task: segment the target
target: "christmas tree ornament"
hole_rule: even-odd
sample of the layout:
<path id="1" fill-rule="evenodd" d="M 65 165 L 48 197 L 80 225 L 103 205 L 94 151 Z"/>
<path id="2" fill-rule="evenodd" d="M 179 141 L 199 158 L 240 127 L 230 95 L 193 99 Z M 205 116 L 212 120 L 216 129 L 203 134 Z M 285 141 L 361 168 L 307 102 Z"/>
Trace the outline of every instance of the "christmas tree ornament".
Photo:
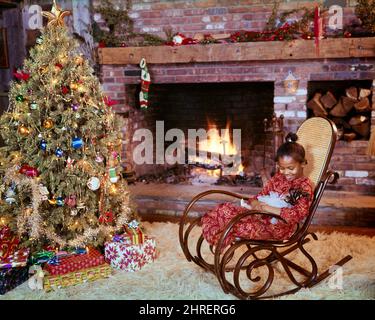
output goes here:
<path id="1" fill-rule="evenodd" d="M 55 70 L 57 71 L 61 71 L 63 69 L 63 65 L 59 63 L 56 63 L 55 66 Z"/>
<path id="2" fill-rule="evenodd" d="M 56 202 L 57 206 L 64 206 L 64 201 L 63 197 L 59 196 L 58 198 L 57 196 Z"/>
<path id="3" fill-rule="evenodd" d="M 65 166 L 69 169 L 72 169 L 73 168 L 73 164 L 75 161 L 75 160 L 70 158 L 69 156 L 68 159 L 66 161 L 67 165 Z"/>
<path id="4" fill-rule="evenodd" d="M 78 210 L 77 209 L 73 209 L 72 211 L 71 209 L 71 216 L 76 216 L 78 214 Z"/>
<path id="5" fill-rule="evenodd" d="M 71 146 L 75 149 L 77 149 L 82 148 L 83 144 L 83 142 L 82 138 L 76 137 L 72 139 L 72 143 Z"/>
<path id="6" fill-rule="evenodd" d="M 71 104 L 71 107 L 73 111 L 77 111 L 79 107 L 79 104 L 78 103 L 75 103 Z"/>
<path id="7" fill-rule="evenodd" d="M 51 10 L 51 12 L 46 11 L 42 11 L 42 16 L 47 17 L 48 21 L 47 27 L 53 27 L 64 26 L 65 24 L 63 19 L 68 16 L 71 15 L 70 11 L 63 11 L 60 9 L 62 8 L 57 5 L 55 0 L 53 0 L 53 6 Z"/>
<path id="8" fill-rule="evenodd" d="M 104 103 L 108 106 L 106 107 L 112 107 L 112 106 L 117 104 L 119 102 L 115 100 L 113 100 L 109 97 L 108 96 L 104 96 L 103 99 Z"/>
<path id="9" fill-rule="evenodd" d="M 39 191 L 41 195 L 42 200 L 48 200 L 48 196 L 49 192 L 47 188 L 47 186 L 46 188 L 43 184 L 39 184 Z"/>
<path id="10" fill-rule="evenodd" d="M 93 191 L 95 191 L 99 189 L 100 187 L 100 182 L 99 178 L 95 177 L 91 177 L 88 181 L 87 184 L 88 188 Z"/>
<path id="11" fill-rule="evenodd" d="M 106 223 L 105 224 L 113 222 L 114 218 L 113 220 L 113 215 L 112 211 L 108 211 L 104 213 L 105 214 L 100 215 L 99 220 L 100 223 L 102 224 Z"/>
<path id="12" fill-rule="evenodd" d="M 141 72 L 141 90 L 139 94 L 140 106 L 143 109 L 147 109 L 148 107 L 149 87 L 151 83 L 150 72 L 149 74 L 146 61 L 143 57 L 140 62 Z"/>
<path id="13" fill-rule="evenodd" d="M 55 154 L 56 156 L 60 158 L 62 157 L 64 153 L 62 149 L 58 147 L 57 149 L 56 147 Z"/>
<path id="14" fill-rule="evenodd" d="M 40 143 L 40 148 L 44 151 L 46 151 L 47 147 L 47 142 L 44 140 L 43 139 Z"/>
<path id="15" fill-rule="evenodd" d="M 57 201 L 55 197 L 53 195 L 52 199 L 48 199 L 48 202 L 52 205 L 56 205 L 57 203 Z"/>
<path id="16" fill-rule="evenodd" d="M 76 65 L 82 65 L 84 62 L 84 60 L 82 56 L 79 56 L 75 57 L 74 61 Z"/>
<path id="17" fill-rule="evenodd" d="M 78 88 L 78 84 L 73 82 L 74 83 L 70 83 L 70 89 L 73 90 L 77 90 Z"/>
<path id="18" fill-rule="evenodd" d="M 17 95 L 16 97 L 16 101 L 21 102 L 23 102 L 25 100 L 23 96 L 24 95 Z"/>
<path id="19" fill-rule="evenodd" d="M 19 80 L 23 80 L 26 81 L 30 78 L 30 74 L 26 73 L 25 73 L 22 71 L 17 71 L 12 74 Z"/>
<path id="20" fill-rule="evenodd" d="M 39 174 L 38 170 L 34 167 L 32 167 L 26 164 L 23 164 L 19 170 L 19 173 L 23 174 L 29 177 L 35 177 L 39 176 Z"/>
<path id="21" fill-rule="evenodd" d="M 30 133 L 30 129 L 24 125 L 20 125 L 18 129 L 19 134 L 22 136 L 24 136 L 24 137 L 29 135 Z"/>
<path id="22" fill-rule="evenodd" d="M 43 136 L 40 132 L 38 135 L 39 140 L 40 139 L 44 138 L 43 137 Z"/>
<path id="23" fill-rule="evenodd" d="M 14 188 L 10 188 L 6 191 L 5 195 L 6 197 L 5 199 L 6 203 L 11 205 L 12 204 L 16 202 L 15 196 L 16 194 Z"/>
<path id="24" fill-rule="evenodd" d="M 41 37 L 37 37 L 36 42 L 38 44 L 42 44 L 43 42 L 43 38 Z"/>
<path id="25" fill-rule="evenodd" d="M 37 110 L 38 108 L 38 104 L 34 101 L 32 101 L 29 105 L 30 109 L 33 110 Z"/>
<path id="26" fill-rule="evenodd" d="M 43 126 L 45 129 L 51 129 L 54 125 L 53 120 L 51 119 L 46 119 L 45 121 L 44 119 Z"/>
<path id="27" fill-rule="evenodd" d="M 116 173 L 116 168 L 110 168 L 109 171 L 110 182 L 113 183 L 117 183 L 119 178 Z"/>
<path id="28" fill-rule="evenodd" d="M 64 201 L 67 206 L 71 207 L 71 208 L 76 206 L 76 196 L 74 195 L 70 195 L 69 197 L 65 198 L 65 200 Z"/>
<path id="29" fill-rule="evenodd" d="M 78 119 L 82 116 L 78 113 L 76 113 L 75 116 L 76 119 Z"/>
<path id="30" fill-rule="evenodd" d="M 103 155 L 102 157 L 98 152 L 95 159 L 96 162 L 101 163 L 104 161 Z"/>
<path id="31" fill-rule="evenodd" d="M 66 86 L 62 86 L 62 92 L 64 95 L 68 93 L 69 93 L 69 88 Z"/>

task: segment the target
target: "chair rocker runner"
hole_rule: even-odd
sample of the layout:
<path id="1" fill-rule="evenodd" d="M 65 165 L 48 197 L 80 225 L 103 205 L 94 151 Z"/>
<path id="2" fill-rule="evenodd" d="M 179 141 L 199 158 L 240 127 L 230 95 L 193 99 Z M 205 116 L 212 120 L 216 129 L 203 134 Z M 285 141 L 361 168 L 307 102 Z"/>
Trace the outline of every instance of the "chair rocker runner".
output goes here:
<path id="1" fill-rule="evenodd" d="M 254 214 L 272 217 L 285 222 L 280 216 L 253 210 L 249 210 L 238 215 L 229 222 L 216 247 L 210 246 L 210 252 L 204 252 L 211 259 L 204 259 L 202 245 L 205 241 L 202 234 L 199 229 L 201 225 L 201 217 L 188 223 L 188 214 L 198 201 L 211 194 L 220 194 L 239 199 L 247 200 L 250 198 L 232 192 L 221 190 L 209 190 L 195 196 L 186 207 L 181 218 L 179 228 L 179 238 L 181 247 L 188 261 L 192 261 L 206 270 L 216 275 L 222 288 L 225 293 L 230 293 L 241 299 L 260 299 L 271 298 L 294 293 L 303 288 L 311 288 L 330 276 L 330 269 L 319 273 L 317 263 L 303 246 L 311 240 L 318 240 L 317 235 L 308 231 L 308 230 L 327 184 L 334 183 L 338 180 L 338 173 L 330 170 L 328 168 L 335 144 L 338 130 L 333 122 L 323 117 L 313 117 L 303 122 L 297 132 L 298 142 L 305 148 L 307 163 L 304 172 L 310 179 L 315 187 L 313 200 L 308 215 L 303 222 L 299 224 L 294 233 L 288 240 L 255 240 L 238 238 L 227 248 L 223 247 L 224 240 L 234 225 L 244 218 Z M 283 270 L 287 275 L 290 281 L 294 286 L 286 291 L 267 294 L 273 283 L 277 261 L 281 264 Z M 308 270 L 285 256 L 297 250 L 307 259 L 312 269 Z M 353 257 L 348 255 L 334 265 L 342 266 Z M 253 276 L 253 272 L 260 271 L 262 267 L 266 274 L 264 281 L 260 276 Z M 248 288 L 243 288 L 245 282 L 249 284 L 259 285 L 251 292 Z M 193 234 L 197 232 L 201 233 L 197 241 Z M 300 275 L 298 279 L 292 271 L 296 272 Z M 227 279 L 232 274 L 232 282 Z M 247 279 L 244 281 L 244 272 Z M 195 247 L 195 251 L 190 249 Z"/>

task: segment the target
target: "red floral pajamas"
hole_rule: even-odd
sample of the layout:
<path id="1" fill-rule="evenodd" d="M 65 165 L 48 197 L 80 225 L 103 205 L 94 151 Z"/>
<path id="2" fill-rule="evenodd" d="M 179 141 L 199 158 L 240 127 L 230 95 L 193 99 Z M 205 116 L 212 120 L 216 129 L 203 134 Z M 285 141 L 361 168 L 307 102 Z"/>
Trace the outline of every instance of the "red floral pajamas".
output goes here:
<path id="1" fill-rule="evenodd" d="M 280 216 L 287 221 L 287 225 L 280 220 L 275 224 L 270 223 L 271 218 L 260 215 L 252 215 L 244 218 L 234 225 L 224 242 L 224 246 L 230 244 L 237 237 L 248 239 L 261 240 L 279 240 L 288 239 L 293 233 L 297 223 L 304 219 L 308 214 L 313 195 L 313 189 L 310 180 L 306 177 L 302 177 L 289 181 L 282 174 L 277 173 L 270 179 L 266 185 L 258 195 L 249 199 L 249 203 L 261 195 L 267 195 L 272 191 L 276 192 L 281 195 L 288 195 L 290 189 L 298 189 L 308 194 L 308 196 L 299 198 L 291 208 L 282 208 Z M 202 218 L 203 235 L 209 244 L 215 245 L 221 236 L 227 225 L 234 217 L 243 212 L 247 211 L 247 209 L 229 202 L 219 205 L 205 214 Z"/>

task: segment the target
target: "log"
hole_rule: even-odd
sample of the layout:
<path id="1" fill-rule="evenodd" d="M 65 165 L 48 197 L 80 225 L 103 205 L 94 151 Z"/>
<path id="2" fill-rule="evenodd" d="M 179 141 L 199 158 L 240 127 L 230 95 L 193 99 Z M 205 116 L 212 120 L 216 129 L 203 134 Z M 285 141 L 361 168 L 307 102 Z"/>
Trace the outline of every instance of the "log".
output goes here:
<path id="1" fill-rule="evenodd" d="M 340 117 L 332 117 L 331 120 L 335 123 L 338 128 L 343 127 L 341 128 L 347 129 L 351 129 L 351 125 L 347 124 L 349 123 L 342 118 Z"/>
<path id="2" fill-rule="evenodd" d="M 360 112 L 370 111 L 371 109 L 370 102 L 368 97 L 361 98 L 358 102 L 354 103 L 354 106 L 357 111 Z"/>
<path id="3" fill-rule="evenodd" d="M 359 100 L 357 100 L 347 97 L 344 96 L 341 98 L 343 107 L 346 113 L 347 113 L 354 107 L 354 103 L 355 103 Z"/>
<path id="4" fill-rule="evenodd" d="M 337 100 L 333 94 L 329 91 L 327 91 L 325 95 L 323 95 L 320 99 L 320 101 L 326 109 L 330 109 L 337 104 Z"/>
<path id="5" fill-rule="evenodd" d="M 359 92 L 359 99 L 367 97 L 371 94 L 371 89 L 367 89 L 361 88 Z"/>
<path id="6" fill-rule="evenodd" d="M 351 125 L 353 130 L 357 133 L 363 137 L 365 137 L 369 135 L 370 131 L 370 124 L 369 117 L 368 117 L 361 115 L 356 115 L 349 120 L 349 124 Z"/>
<path id="7" fill-rule="evenodd" d="M 352 87 L 346 89 L 346 93 L 347 97 L 357 100 L 358 98 L 358 92 L 357 88 L 352 86 Z"/>
<path id="8" fill-rule="evenodd" d="M 331 115 L 334 117 L 345 117 L 350 110 L 351 108 L 348 111 L 348 106 L 346 103 L 345 106 L 342 97 L 337 104 L 331 109 L 330 114 Z"/>
<path id="9" fill-rule="evenodd" d="M 315 116 L 327 116 L 328 113 L 327 112 L 324 107 L 320 101 L 321 95 L 321 93 L 315 93 L 314 97 L 309 101 L 306 104 L 308 108 L 312 110 Z"/>

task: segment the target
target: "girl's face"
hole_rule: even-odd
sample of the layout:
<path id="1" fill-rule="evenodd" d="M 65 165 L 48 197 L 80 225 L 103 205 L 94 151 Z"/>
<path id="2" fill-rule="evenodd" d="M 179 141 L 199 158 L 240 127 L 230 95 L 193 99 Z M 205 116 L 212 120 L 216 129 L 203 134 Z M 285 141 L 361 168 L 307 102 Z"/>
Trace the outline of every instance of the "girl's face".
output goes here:
<path id="1" fill-rule="evenodd" d="M 284 156 L 279 158 L 277 163 L 278 167 L 280 173 L 284 175 L 288 181 L 290 181 L 303 176 L 303 172 L 304 164 L 297 161 L 292 158 L 292 157 L 288 156 Z"/>

